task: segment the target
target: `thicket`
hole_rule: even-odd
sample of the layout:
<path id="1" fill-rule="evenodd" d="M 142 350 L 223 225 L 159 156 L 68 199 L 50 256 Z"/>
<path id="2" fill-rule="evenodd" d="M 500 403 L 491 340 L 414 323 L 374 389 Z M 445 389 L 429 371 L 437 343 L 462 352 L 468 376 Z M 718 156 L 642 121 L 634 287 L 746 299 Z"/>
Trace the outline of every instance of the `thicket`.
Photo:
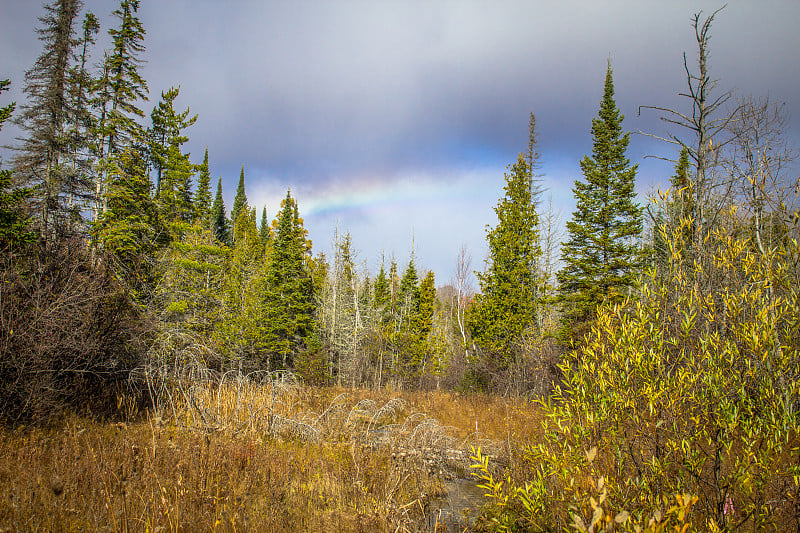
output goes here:
<path id="1" fill-rule="evenodd" d="M 80 242 L 67 241 L 52 245 L 38 243 L 3 253 L 0 259 L 0 419 L 10 423 L 50 421 L 59 417 L 65 409 L 98 415 L 113 414 L 117 395 L 137 386 L 130 378 L 132 371 L 140 365 L 152 337 L 151 323 L 118 282 L 106 256 L 92 257 Z"/>

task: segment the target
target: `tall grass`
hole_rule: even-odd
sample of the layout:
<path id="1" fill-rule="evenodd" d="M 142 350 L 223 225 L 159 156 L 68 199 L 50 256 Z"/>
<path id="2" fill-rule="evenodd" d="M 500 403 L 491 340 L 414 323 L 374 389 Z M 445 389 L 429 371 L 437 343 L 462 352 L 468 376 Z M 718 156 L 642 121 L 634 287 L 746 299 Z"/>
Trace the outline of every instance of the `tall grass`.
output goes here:
<path id="1" fill-rule="evenodd" d="M 0 529 L 32 531 L 112 530 L 126 531 L 424 531 L 430 523 L 431 501 L 443 494 L 443 479 L 468 473 L 470 446 L 480 445 L 501 462 L 509 462 L 508 450 L 535 422 L 535 413 L 524 402 L 444 393 L 404 393 L 302 387 L 287 375 L 271 375 L 258 379 L 229 376 L 218 381 L 173 388 L 171 397 L 147 413 L 136 413 L 134 403 L 122 397 L 118 403 L 129 422 L 110 424 L 79 418 L 69 419 L 57 428 L 19 428 L 0 432 Z"/>

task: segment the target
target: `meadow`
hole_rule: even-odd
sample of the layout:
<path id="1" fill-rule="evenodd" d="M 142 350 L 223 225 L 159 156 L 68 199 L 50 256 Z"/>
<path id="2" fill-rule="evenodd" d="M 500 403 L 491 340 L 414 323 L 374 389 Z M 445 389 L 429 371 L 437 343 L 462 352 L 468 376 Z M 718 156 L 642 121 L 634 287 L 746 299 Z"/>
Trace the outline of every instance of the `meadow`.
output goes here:
<path id="1" fill-rule="evenodd" d="M 49 427 L 20 427 L 0 432 L 0 531 L 368 531 L 372 532 L 443 531 L 481 528 L 480 519 L 469 521 L 442 516 L 440 508 L 449 482 L 471 478 L 470 450 L 480 446 L 498 468 L 511 469 L 523 463 L 514 451 L 520 442 L 532 438 L 537 426 L 537 409 L 523 399 L 506 399 L 477 394 L 304 387 L 287 374 L 260 381 L 233 379 L 193 386 L 190 391 L 176 390 L 172 399 L 143 410 L 124 394 L 118 400 L 119 422 L 70 415 Z"/>

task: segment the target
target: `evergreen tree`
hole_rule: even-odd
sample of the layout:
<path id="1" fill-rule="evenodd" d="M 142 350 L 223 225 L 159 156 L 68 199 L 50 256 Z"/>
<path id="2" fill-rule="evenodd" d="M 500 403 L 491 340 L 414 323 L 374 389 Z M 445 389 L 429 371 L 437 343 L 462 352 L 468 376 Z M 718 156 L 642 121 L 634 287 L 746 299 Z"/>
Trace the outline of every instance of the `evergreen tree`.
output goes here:
<path id="1" fill-rule="evenodd" d="M 196 221 L 204 228 L 211 227 L 208 223 L 211 211 L 212 201 L 210 189 L 210 178 L 208 155 L 208 149 L 206 148 L 203 161 L 197 168 L 197 184 L 194 199 L 194 216 Z"/>
<path id="2" fill-rule="evenodd" d="M 481 289 L 467 315 L 468 326 L 476 342 L 499 368 L 505 368 L 518 357 L 521 336 L 535 325 L 537 305 L 536 297 L 537 291 L 536 264 L 541 253 L 538 243 L 538 218 L 532 196 L 532 175 L 525 156 L 521 154 L 505 175 L 505 195 L 494 209 L 498 219 L 498 225 L 487 232 L 489 255 L 484 272 L 477 274 Z"/>
<path id="3" fill-rule="evenodd" d="M 653 220 L 652 237 L 652 249 L 647 250 L 651 264 L 659 273 L 663 273 L 670 260 L 668 244 L 665 239 L 665 235 L 673 236 L 675 231 L 681 226 L 682 242 L 671 242 L 673 248 L 682 247 L 683 256 L 688 255 L 689 250 L 685 249 L 693 244 L 693 224 L 687 223 L 695 217 L 693 185 L 689 172 L 690 165 L 688 148 L 682 147 L 675 169 L 675 173 L 670 179 L 671 186 L 669 196 L 657 212 Z"/>
<path id="4" fill-rule="evenodd" d="M 384 264 L 382 261 L 373 288 L 374 295 L 373 296 L 374 307 L 380 314 L 382 322 L 386 322 L 388 308 L 391 297 L 390 285 L 385 268 Z"/>
<path id="5" fill-rule="evenodd" d="M 262 325 L 266 320 L 262 298 L 264 284 L 265 267 L 254 211 L 242 210 L 234 227 L 235 234 L 229 261 L 226 266 L 223 319 L 217 324 L 215 335 L 224 353 L 230 361 L 249 368 L 260 365 L 264 350 L 264 340 L 261 333 Z"/>
<path id="6" fill-rule="evenodd" d="M 210 218 L 210 225 L 214 236 L 221 244 L 229 244 L 230 240 L 230 224 L 226 216 L 225 208 L 222 191 L 222 181 L 219 177 L 215 198 L 211 209 Z"/>
<path id="7" fill-rule="evenodd" d="M 259 227 L 259 236 L 262 246 L 266 247 L 271 239 L 271 235 L 270 226 L 267 217 L 267 213 L 266 206 L 264 206 L 262 212 L 261 220 Z"/>
<path id="8" fill-rule="evenodd" d="M 567 225 L 568 239 L 562 248 L 563 269 L 557 274 L 563 306 L 566 334 L 571 330 L 579 332 L 580 326 L 595 317 L 597 305 L 606 300 L 618 301 L 634 286 L 642 264 L 639 243 L 642 231 L 642 210 L 635 202 L 634 186 L 637 166 L 631 165 L 625 154 L 629 141 L 629 133 L 622 133 L 622 117 L 615 103 L 612 70 L 609 62 L 606 75 L 604 92 L 598 117 L 592 121 L 593 148 L 591 157 L 585 155 L 580 164 L 585 181 L 576 180 L 573 192 L 576 198 L 576 209 Z"/>
<path id="9" fill-rule="evenodd" d="M 419 279 L 413 256 L 412 256 L 405 270 L 402 278 L 400 282 L 398 297 L 400 309 L 400 322 L 408 322 L 417 314 L 419 305 Z"/>
<path id="10" fill-rule="evenodd" d="M 143 137 L 141 128 L 134 118 L 144 116 L 143 112 L 137 105 L 139 100 L 148 101 L 148 85 L 137 69 L 144 63 L 138 56 L 144 52 L 143 42 L 145 31 L 136 14 L 139 6 L 139 0 L 121 0 L 120 5 L 112 14 L 119 19 L 119 28 L 110 28 L 109 33 L 112 40 L 112 49 L 106 53 L 103 65 L 103 73 L 96 86 L 97 94 L 94 104 L 98 111 L 95 134 L 97 138 L 95 151 L 101 162 L 101 171 L 97 178 L 96 189 L 96 219 L 98 213 L 107 209 L 108 203 L 105 197 L 106 186 L 105 182 L 106 174 L 113 165 L 107 158 L 113 157 L 126 142 Z"/>
<path id="11" fill-rule="evenodd" d="M 230 251 L 227 247 L 213 245 L 209 228 L 196 223 L 185 227 L 180 238 L 170 243 L 161 256 L 158 265 L 159 282 L 156 298 L 162 320 L 201 335 L 206 342 L 211 341 L 215 325 L 223 323 L 225 283 L 229 278 L 227 264 Z"/>
<path id="12" fill-rule="evenodd" d="M 179 220 L 185 222 L 190 222 L 193 214 L 192 193 L 192 179 L 196 167 L 191 162 L 188 154 L 182 153 L 177 144 L 170 144 L 166 155 L 163 180 L 164 184 L 158 198 L 160 211 L 164 220 L 169 221 Z"/>
<path id="13" fill-rule="evenodd" d="M 94 236 L 104 249 L 112 254 L 117 258 L 122 277 L 126 281 L 137 291 L 145 289 L 151 280 L 151 267 L 156 249 L 156 210 L 151 194 L 151 184 L 146 172 L 146 161 L 141 149 L 133 147 L 115 155 L 112 159 L 109 174 L 107 197 L 107 208 L 93 228 Z"/>
<path id="14" fill-rule="evenodd" d="M 242 167 L 232 208 L 231 217 L 231 221 L 234 227 L 234 239 L 235 237 L 235 224 L 238 219 L 240 213 L 247 210 L 248 206 L 245 190 L 244 169 L 244 165 Z"/>
<path id="15" fill-rule="evenodd" d="M 83 4 L 80 0 L 55 0 L 52 4 L 44 5 L 46 14 L 38 19 L 43 26 L 37 30 L 45 47 L 32 68 L 26 72 L 24 92 L 28 97 L 28 104 L 22 106 L 16 122 L 26 134 L 14 163 L 17 179 L 30 186 L 35 187 L 39 214 L 39 225 L 44 235 L 48 237 L 54 232 L 57 224 L 61 226 L 66 209 L 63 204 L 69 181 L 67 173 L 70 146 L 66 134 L 68 125 L 75 121 L 75 110 L 70 95 L 70 71 L 74 57 L 74 50 L 78 43 L 75 37 L 75 21 Z"/>
<path id="16" fill-rule="evenodd" d="M 315 324 L 315 304 L 311 274 L 307 262 L 311 244 L 306 238 L 296 204 L 289 191 L 281 204 L 281 210 L 276 220 L 273 244 L 270 257 L 270 263 L 265 277 L 264 300 L 265 320 L 263 324 L 263 338 L 268 357 L 270 368 L 292 368 L 294 357 L 312 348 L 314 342 Z"/>
<path id="17" fill-rule="evenodd" d="M 93 126 L 93 119 L 89 105 L 90 97 L 94 83 L 94 79 L 87 69 L 91 49 L 96 42 L 96 37 L 100 27 L 96 16 L 89 11 L 85 16 L 82 24 L 83 34 L 77 44 L 81 50 L 77 63 L 70 71 L 70 97 L 74 111 L 73 119 L 69 125 L 67 135 L 68 151 L 71 156 L 71 166 L 67 172 L 67 208 L 69 212 L 68 232 L 72 230 L 74 224 L 83 222 L 83 211 L 90 206 L 94 198 L 94 161 L 90 151 L 90 136 Z"/>
<path id="18" fill-rule="evenodd" d="M 170 148 L 175 145 L 179 148 L 189 140 L 183 131 L 194 124 L 199 116 L 189 116 L 190 112 L 189 108 L 181 112 L 175 112 L 174 103 L 180 92 L 180 87 L 172 87 L 168 90 L 161 93 L 161 101 L 156 105 L 151 113 L 151 127 L 148 131 L 148 138 L 152 166 L 156 172 L 156 195 L 160 195 L 161 189 L 162 174 L 167 164 Z"/>
<path id="19" fill-rule="evenodd" d="M 0 252 L 4 252 L 21 244 L 35 240 L 35 233 L 28 231 L 29 220 L 24 214 L 22 205 L 30 196 L 32 192 L 29 188 L 14 188 L 12 184 L 12 173 L 8 170 L 4 170 L 0 166 Z M 15 103 L 12 103 L 0 108 L 0 130 L 2 130 L 3 123 L 10 117 L 15 107 Z M 9 80 L 0 80 L 0 94 L 8 89 Z"/>

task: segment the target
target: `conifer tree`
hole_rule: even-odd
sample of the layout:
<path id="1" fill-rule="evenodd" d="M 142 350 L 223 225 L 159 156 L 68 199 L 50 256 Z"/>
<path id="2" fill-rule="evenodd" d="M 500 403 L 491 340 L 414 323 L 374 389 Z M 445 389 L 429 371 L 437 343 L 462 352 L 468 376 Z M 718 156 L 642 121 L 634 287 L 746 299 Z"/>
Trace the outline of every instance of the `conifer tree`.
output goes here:
<path id="1" fill-rule="evenodd" d="M 145 113 L 137 106 L 140 100 L 147 101 L 149 90 L 145 80 L 138 71 L 144 61 L 138 57 L 145 51 L 143 43 L 145 31 L 136 14 L 139 6 L 139 0 L 121 0 L 119 7 L 112 14 L 119 19 L 119 27 L 108 30 L 112 41 L 112 49 L 106 53 L 103 65 L 103 73 L 96 86 L 96 96 L 94 102 L 98 116 L 96 123 L 95 134 L 97 138 L 95 151 L 101 162 L 101 173 L 97 176 L 95 208 L 96 215 L 107 208 L 108 204 L 105 195 L 106 186 L 105 181 L 106 173 L 113 164 L 107 158 L 112 157 L 127 143 L 134 139 L 142 138 L 141 126 L 135 121 L 136 117 L 143 117 Z"/>
<path id="2" fill-rule="evenodd" d="M 224 316 L 224 305 L 225 283 L 229 278 L 227 264 L 230 251 L 227 247 L 210 244 L 213 240 L 208 227 L 195 223 L 190 225 L 186 224 L 180 238 L 170 243 L 159 259 L 158 266 L 159 283 L 156 298 L 162 320 L 200 335 L 207 342 L 211 341 L 215 325 L 222 324 Z"/>
<path id="3" fill-rule="evenodd" d="M 262 326 L 265 322 L 264 308 L 262 298 L 265 270 L 261 245 L 256 224 L 254 211 L 242 210 L 234 227 L 235 234 L 225 277 L 224 306 L 223 319 L 217 325 L 215 335 L 224 353 L 231 362 L 236 362 L 241 367 L 253 368 L 261 365 L 264 350 L 262 332 Z"/>
<path id="4" fill-rule="evenodd" d="M 175 221 L 190 222 L 193 214 L 192 191 L 192 180 L 196 167 L 191 162 L 188 154 L 182 153 L 178 145 L 172 143 L 168 148 L 165 161 L 163 180 L 163 186 L 158 197 L 160 211 L 165 221 Z"/>
<path id="5" fill-rule="evenodd" d="M 634 287 L 642 262 L 639 244 L 642 231 L 642 210 L 636 202 L 634 189 L 637 166 L 631 165 L 625 154 L 629 141 L 629 134 L 622 131 L 622 117 L 615 103 L 612 70 L 609 62 L 606 74 L 604 92 L 597 118 L 592 121 L 593 148 L 591 157 L 586 155 L 579 163 L 586 181 L 576 180 L 573 192 L 576 198 L 576 209 L 567 225 L 568 239 L 562 248 L 563 269 L 557 275 L 560 286 L 560 297 L 563 303 L 565 335 L 580 331 L 580 327 L 595 316 L 597 305 L 604 301 L 618 301 Z"/>
<path id="6" fill-rule="evenodd" d="M 402 277 L 399 287 L 398 297 L 400 309 L 400 314 L 399 321 L 408 323 L 417 314 L 419 305 L 419 279 L 414 259 L 412 255 Z"/>
<path id="7" fill-rule="evenodd" d="M 307 262 L 310 245 L 299 217 L 296 203 L 288 190 L 287 197 L 282 201 L 281 209 L 275 222 L 275 229 L 269 267 L 265 276 L 264 299 L 265 319 L 263 325 L 263 339 L 268 358 L 268 368 L 292 368 L 294 357 L 311 349 L 314 342 L 315 324 L 315 304 L 311 274 Z"/>
<path id="8" fill-rule="evenodd" d="M 373 286 L 373 298 L 374 306 L 380 315 L 382 323 L 386 321 L 389 302 L 390 302 L 391 296 L 389 280 L 386 273 L 383 261 L 381 264 Z"/>
<path id="9" fill-rule="evenodd" d="M 162 174 L 166 167 L 170 149 L 173 145 L 179 148 L 188 141 L 188 137 L 183 133 L 185 129 L 191 126 L 196 122 L 198 115 L 190 116 L 190 109 L 188 108 L 181 112 L 177 112 L 174 107 L 174 102 L 180 92 L 180 87 L 172 87 L 168 90 L 161 93 L 161 101 L 156 105 L 151 113 L 151 126 L 148 132 L 148 140 L 152 166 L 156 172 L 156 196 L 160 195 L 162 183 Z"/>
<path id="10" fill-rule="evenodd" d="M 31 69 L 26 72 L 24 92 L 28 97 L 28 104 L 22 106 L 16 122 L 25 134 L 19 153 L 14 162 L 16 178 L 27 185 L 35 187 L 39 213 L 38 222 L 43 234 L 48 237 L 53 233 L 58 218 L 62 218 L 66 211 L 63 202 L 69 180 L 67 174 L 70 147 L 66 135 L 68 125 L 75 121 L 75 110 L 70 95 L 70 70 L 78 42 L 75 38 L 75 21 L 83 5 L 80 0 L 56 0 L 51 4 L 44 5 L 46 14 L 38 19 L 43 26 L 37 30 L 45 48 Z"/>
<path id="11" fill-rule="evenodd" d="M 245 190 L 244 166 L 242 166 L 231 213 L 231 221 L 234 228 L 234 240 L 235 238 L 235 225 L 240 213 L 247 210 L 248 206 Z"/>
<path id="12" fill-rule="evenodd" d="M 74 230 L 74 224 L 83 222 L 83 211 L 90 206 L 94 198 L 94 186 L 95 180 L 93 167 L 94 161 L 90 151 L 90 135 L 93 125 L 93 119 L 89 104 L 94 79 L 87 69 L 91 49 L 96 42 L 96 37 L 100 27 L 96 15 L 87 11 L 82 24 L 83 33 L 77 44 L 81 50 L 78 58 L 78 62 L 70 71 L 70 88 L 69 93 L 74 111 L 73 118 L 68 126 L 67 136 L 68 150 L 70 154 L 71 166 L 67 171 L 67 208 L 69 212 L 68 231 Z"/>
<path id="13" fill-rule="evenodd" d="M 21 244 L 35 239 L 35 233 L 28 231 L 29 219 L 24 215 L 22 203 L 33 193 L 29 188 L 14 188 L 12 182 L 12 174 L 10 170 L 3 170 L 0 165 L 0 252 L 4 252 Z M 15 102 L 0 108 L 0 130 L 2 130 L 3 123 L 10 117 L 14 110 Z M 9 80 L 0 80 L 0 94 L 8 89 Z"/>
<path id="14" fill-rule="evenodd" d="M 505 195 L 494 209 L 498 219 L 498 225 L 487 231 L 489 255 L 484 272 L 477 274 L 481 289 L 467 315 L 468 326 L 476 342 L 499 368 L 504 368 L 518 359 L 521 336 L 535 324 L 537 284 L 536 265 L 541 252 L 538 243 L 538 218 L 532 198 L 532 176 L 525 156 L 521 154 L 505 175 Z"/>
<path id="15" fill-rule="evenodd" d="M 202 227 L 207 228 L 211 227 L 208 223 L 211 211 L 212 201 L 210 187 L 210 178 L 208 155 L 208 149 L 206 148 L 203 161 L 197 168 L 197 184 L 194 196 L 194 215 L 195 219 Z"/>
<path id="16" fill-rule="evenodd" d="M 271 239 L 271 235 L 270 226 L 267 217 L 267 213 L 266 206 L 264 206 L 262 212 L 261 219 L 259 227 L 259 237 L 263 247 L 265 247 L 269 243 Z"/>
<path id="17" fill-rule="evenodd" d="M 221 176 L 218 181 L 216 193 L 210 214 L 210 225 L 214 236 L 221 244 L 229 244 L 230 240 L 230 224 L 226 216 L 226 211 L 223 198 Z"/>
<path id="18" fill-rule="evenodd" d="M 141 292 L 151 280 L 151 268 L 153 256 L 157 248 L 156 237 L 157 213 L 151 194 L 151 184 L 146 172 L 146 161 L 141 149 L 132 147 L 112 157 L 109 175 L 107 197 L 107 208 L 93 228 L 94 236 L 105 250 L 116 256 L 122 277 L 134 289 Z"/>

